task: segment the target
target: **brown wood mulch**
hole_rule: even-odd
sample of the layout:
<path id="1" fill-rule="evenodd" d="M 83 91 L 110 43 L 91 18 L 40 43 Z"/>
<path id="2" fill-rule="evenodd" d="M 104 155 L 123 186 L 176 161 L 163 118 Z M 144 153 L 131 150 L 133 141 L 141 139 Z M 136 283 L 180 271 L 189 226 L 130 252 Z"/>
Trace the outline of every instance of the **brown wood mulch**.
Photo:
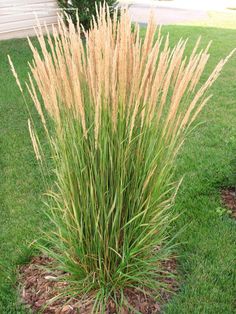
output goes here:
<path id="1" fill-rule="evenodd" d="M 89 298 L 75 298 L 71 299 L 64 297 L 56 300 L 51 303 L 49 301 L 58 294 L 58 292 L 67 286 L 67 282 L 60 282 L 55 279 L 62 274 L 58 271 L 52 273 L 45 268 L 54 261 L 44 256 L 39 256 L 33 258 L 29 264 L 23 265 L 20 269 L 19 279 L 20 283 L 20 294 L 21 300 L 25 305 L 29 309 L 34 313 L 53 314 L 73 314 L 77 313 L 84 314 L 88 314 L 92 312 L 92 307 L 93 305 Z M 160 290 L 160 301 L 156 301 L 146 294 L 134 289 L 127 289 L 125 292 L 125 297 L 134 310 L 131 310 L 126 307 L 122 308 L 122 314 L 129 314 L 137 312 L 144 314 L 149 314 L 160 313 L 162 306 L 170 299 L 172 294 L 178 289 L 177 281 L 173 278 L 165 277 L 165 273 L 168 272 L 172 274 L 176 274 L 176 259 L 173 258 L 165 262 L 163 266 L 162 281 L 166 283 L 169 292 L 163 289 Z M 106 309 L 106 314 L 116 314 L 116 308 L 114 302 L 110 301 Z"/>
<path id="2" fill-rule="evenodd" d="M 230 210 L 232 218 L 236 219 L 236 188 L 234 187 L 227 187 L 229 188 L 222 189 L 221 194 L 222 201 L 225 206 Z"/>

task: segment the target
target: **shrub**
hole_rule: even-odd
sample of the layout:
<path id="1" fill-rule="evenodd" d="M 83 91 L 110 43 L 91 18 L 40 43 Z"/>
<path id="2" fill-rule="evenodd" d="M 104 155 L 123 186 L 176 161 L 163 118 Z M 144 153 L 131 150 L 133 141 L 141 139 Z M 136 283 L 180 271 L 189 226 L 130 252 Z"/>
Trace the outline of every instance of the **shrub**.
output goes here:
<path id="1" fill-rule="evenodd" d="M 120 308 L 125 302 L 124 288 L 134 287 L 155 294 L 161 285 L 160 276 L 162 261 L 168 259 L 172 253 L 169 235 L 170 224 L 176 217 L 172 204 L 179 184 L 172 181 L 176 157 L 193 122 L 210 97 L 205 94 L 218 76 L 228 58 L 221 60 L 207 80 L 202 85 L 198 84 L 209 57 L 208 50 L 210 45 L 198 52 L 199 39 L 188 59 L 184 54 L 187 40 L 181 40 L 171 49 L 169 43 L 169 36 L 163 37 L 160 31 L 156 33 L 156 25 L 151 19 L 142 42 L 137 24 L 132 31 L 130 19 L 126 11 L 122 11 L 118 22 L 116 13 L 110 18 L 109 10 L 104 6 L 100 10 L 91 30 L 85 33 L 85 44 L 69 18 L 68 29 L 60 19 L 58 29 L 54 29 L 53 36 L 44 37 L 39 30 L 38 39 L 42 51 L 38 51 L 29 40 L 33 55 L 27 87 L 42 121 L 50 147 L 52 168 L 55 174 L 55 183 L 51 190 L 48 215 L 53 224 L 53 229 L 45 232 L 51 246 L 43 245 L 39 246 L 43 252 L 54 259 L 57 268 L 66 272 L 65 277 L 59 279 L 70 283 L 67 294 L 71 296 L 78 294 L 87 294 L 94 300 L 94 312 L 104 312 L 107 300 L 112 298 Z M 37 159 L 44 168 L 47 164 L 33 122 L 29 121 L 30 134 Z M 20 83 L 13 67 L 13 72 L 20 87 Z"/>
<path id="2" fill-rule="evenodd" d="M 96 4 L 103 3 L 104 3 L 104 0 L 95 0 L 97 1 L 91 0 L 57 0 L 58 2 L 59 7 L 62 8 L 65 13 L 70 16 L 74 24 L 77 24 L 77 15 L 78 15 L 80 22 L 86 30 L 89 28 L 92 20 L 92 17 L 96 15 Z M 117 5 L 117 0 L 105 0 L 105 2 L 109 7 L 109 9 L 110 13 L 114 12 L 114 9 Z"/>

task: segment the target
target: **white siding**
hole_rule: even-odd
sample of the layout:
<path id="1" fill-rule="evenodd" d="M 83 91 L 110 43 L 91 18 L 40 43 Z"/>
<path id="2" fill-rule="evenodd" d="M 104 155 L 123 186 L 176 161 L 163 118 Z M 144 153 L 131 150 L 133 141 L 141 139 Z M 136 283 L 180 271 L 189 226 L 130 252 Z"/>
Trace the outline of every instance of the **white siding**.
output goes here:
<path id="1" fill-rule="evenodd" d="M 53 24 L 57 24 L 57 18 L 58 8 L 56 0 L 0 0 L 0 40 L 21 37 L 31 36 L 35 34 L 34 27 L 37 23 L 37 19 L 43 26 L 45 22 L 49 27 Z"/>

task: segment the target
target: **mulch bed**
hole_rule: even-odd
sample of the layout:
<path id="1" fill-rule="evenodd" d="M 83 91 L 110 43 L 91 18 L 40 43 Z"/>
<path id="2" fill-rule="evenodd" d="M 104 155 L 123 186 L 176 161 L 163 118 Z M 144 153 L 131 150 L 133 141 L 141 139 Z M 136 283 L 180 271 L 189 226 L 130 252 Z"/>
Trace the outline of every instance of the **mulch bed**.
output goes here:
<path id="1" fill-rule="evenodd" d="M 20 281 L 20 292 L 21 300 L 33 313 L 56 314 L 73 314 L 77 313 L 84 314 L 88 314 L 92 312 L 92 302 L 88 299 L 78 297 L 76 298 L 70 299 L 66 297 L 56 300 L 51 303 L 49 301 L 56 296 L 59 290 L 63 290 L 67 285 L 67 283 L 56 281 L 56 278 L 63 274 L 58 271 L 50 272 L 46 269 L 49 264 L 53 262 L 53 260 L 43 256 L 39 256 L 33 258 L 29 264 L 23 265 L 20 269 L 20 273 L 19 277 Z M 134 289 L 127 289 L 125 292 L 126 299 L 135 311 L 126 308 L 122 309 L 122 314 L 129 314 L 137 312 L 145 314 L 149 314 L 160 313 L 162 307 L 170 298 L 173 292 L 177 291 L 178 287 L 176 279 L 170 278 L 163 276 L 166 272 L 170 272 L 172 274 L 176 274 L 176 261 L 174 258 L 165 262 L 163 266 L 162 280 L 165 284 L 166 282 L 169 292 L 162 290 L 160 292 L 160 301 L 158 302 L 146 294 L 143 293 Z M 106 314 L 117 314 L 115 305 L 113 301 L 109 301 L 107 307 Z"/>
<path id="2" fill-rule="evenodd" d="M 236 188 L 234 187 L 228 187 L 230 188 L 226 188 L 221 191 L 221 197 L 223 202 L 225 206 L 230 209 L 231 213 L 231 215 L 235 220 L 236 218 Z"/>

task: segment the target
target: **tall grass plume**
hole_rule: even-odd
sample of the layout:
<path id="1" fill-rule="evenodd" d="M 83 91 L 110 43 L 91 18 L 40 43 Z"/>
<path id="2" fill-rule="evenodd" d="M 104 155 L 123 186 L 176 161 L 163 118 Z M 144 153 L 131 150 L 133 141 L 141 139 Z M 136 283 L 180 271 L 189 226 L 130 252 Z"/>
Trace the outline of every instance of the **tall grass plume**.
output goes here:
<path id="1" fill-rule="evenodd" d="M 66 26 L 61 18 L 58 27 L 45 36 L 39 28 L 37 33 L 40 49 L 35 48 L 30 39 L 29 44 L 33 54 L 27 88 L 38 112 L 45 131 L 45 136 L 50 145 L 51 163 L 54 173 L 54 183 L 49 194 L 50 199 L 48 215 L 53 225 L 52 230 L 47 230 L 46 234 L 51 246 L 40 246 L 44 252 L 55 260 L 58 268 L 68 274 L 61 280 L 67 280 L 69 284 L 67 294 L 71 296 L 87 294 L 93 301 L 93 312 L 105 312 L 107 300 L 111 299 L 116 302 L 119 309 L 125 304 L 125 289 L 133 287 L 157 296 L 162 283 L 159 279 L 163 261 L 169 258 L 172 253 L 169 236 L 170 225 L 175 217 L 173 202 L 179 184 L 173 181 L 174 168 L 177 155 L 193 123 L 210 98 L 208 90 L 217 78 L 229 57 L 220 61 L 207 80 L 200 84 L 203 72 L 209 58 L 209 45 L 204 49 L 200 49 L 200 38 L 188 58 L 185 54 L 187 40 L 180 39 L 174 47 L 170 46 L 169 36 L 163 36 L 151 17 L 143 39 L 138 24 L 133 29 L 128 13 L 124 10 L 110 17 L 109 11 L 105 5 L 98 8 L 89 31 L 83 31 L 78 20 L 76 27 L 69 18 Z M 41 165 L 45 165 L 43 150 L 32 121 L 29 121 L 29 128 L 35 154 Z M 16 72 L 12 70 L 19 85 L 22 91 Z"/>

